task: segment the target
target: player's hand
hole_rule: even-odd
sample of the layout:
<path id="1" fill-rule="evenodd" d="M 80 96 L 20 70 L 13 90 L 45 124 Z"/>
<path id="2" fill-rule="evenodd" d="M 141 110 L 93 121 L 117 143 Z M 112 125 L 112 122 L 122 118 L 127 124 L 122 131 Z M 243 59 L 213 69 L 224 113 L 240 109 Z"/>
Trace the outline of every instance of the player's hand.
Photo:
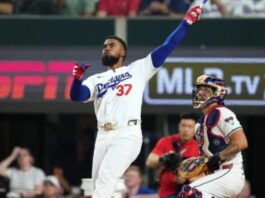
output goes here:
<path id="1" fill-rule="evenodd" d="M 78 80 L 81 80 L 85 72 L 90 66 L 90 64 L 81 64 L 81 66 L 79 62 L 77 62 L 74 67 L 72 73 L 73 77 Z"/>
<path id="2" fill-rule="evenodd" d="M 218 152 L 217 154 L 216 154 L 205 160 L 206 162 L 206 166 L 207 166 L 209 170 L 217 170 L 221 167 L 219 167 L 221 162 L 221 160 Z"/>
<path id="3" fill-rule="evenodd" d="M 200 20 L 200 16 L 202 12 L 202 10 L 200 6 L 197 6 L 192 8 L 188 11 L 187 12 L 184 18 L 184 19 L 187 23 L 191 25 L 195 22 L 199 21 Z"/>

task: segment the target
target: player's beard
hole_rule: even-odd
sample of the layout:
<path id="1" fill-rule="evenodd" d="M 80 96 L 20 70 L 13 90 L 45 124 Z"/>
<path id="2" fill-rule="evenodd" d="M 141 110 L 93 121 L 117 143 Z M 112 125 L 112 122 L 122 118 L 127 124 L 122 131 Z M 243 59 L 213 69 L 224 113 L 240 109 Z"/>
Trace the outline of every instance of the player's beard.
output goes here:
<path id="1" fill-rule="evenodd" d="M 106 54 L 102 56 L 102 64 L 105 66 L 111 67 L 116 64 L 119 60 L 119 57 L 117 57 L 110 55 Z"/>

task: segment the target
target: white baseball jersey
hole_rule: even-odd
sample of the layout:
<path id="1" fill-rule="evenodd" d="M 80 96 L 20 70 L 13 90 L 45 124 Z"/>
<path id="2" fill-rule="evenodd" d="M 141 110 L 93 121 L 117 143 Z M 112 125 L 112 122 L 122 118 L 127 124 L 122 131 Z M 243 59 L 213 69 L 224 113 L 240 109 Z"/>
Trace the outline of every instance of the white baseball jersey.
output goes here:
<path id="1" fill-rule="evenodd" d="M 115 123 L 119 124 L 123 121 L 127 121 L 133 119 L 141 119 L 141 109 L 144 89 L 147 81 L 156 73 L 159 71 L 159 68 L 154 68 L 150 53 L 148 56 L 142 59 L 136 61 L 126 66 L 121 67 L 117 69 L 111 69 L 105 72 L 97 74 L 87 78 L 83 83 L 85 85 L 90 89 L 91 97 L 86 102 L 90 101 L 94 101 L 94 106 L 97 119 L 99 123 Z"/>
<path id="2" fill-rule="evenodd" d="M 229 136 L 238 129 L 242 127 L 235 114 L 230 110 L 224 106 L 218 106 L 211 110 L 207 115 L 202 117 L 198 122 L 196 126 L 196 138 L 198 142 L 201 149 L 202 155 L 211 156 L 225 149 L 229 142 Z M 242 155 L 240 151 L 230 160 L 223 163 L 224 164 L 238 164 L 242 163 Z"/>
<path id="3" fill-rule="evenodd" d="M 92 176 L 94 187 L 93 198 L 109 198 L 115 196 L 115 187 L 119 179 L 124 173 L 129 166 L 136 158 L 140 153 L 142 142 L 142 133 L 140 124 L 128 126 L 128 120 L 141 120 L 141 109 L 144 89 L 147 82 L 160 69 L 154 67 L 151 58 L 150 54 L 146 57 L 136 61 L 127 66 L 124 66 L 117 69 L 111 69 L 105 72 L 97 74 L 87 78 L 83 83 L 85 85 L 90 89 L 91 95 L 87 101 L 94 101 L 94 107 L 99 126 L 103 125 L 106 123 L 111 123 L 117 126 L 117 129 L 107 132 L 99 128 L 95 145 L 93 161 Z"/>

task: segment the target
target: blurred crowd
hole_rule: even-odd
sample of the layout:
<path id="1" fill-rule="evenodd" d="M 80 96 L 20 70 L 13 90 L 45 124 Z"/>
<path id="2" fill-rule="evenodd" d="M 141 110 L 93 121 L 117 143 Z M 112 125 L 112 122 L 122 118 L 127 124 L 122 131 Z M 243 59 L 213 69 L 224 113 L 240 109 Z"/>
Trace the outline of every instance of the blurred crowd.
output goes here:
<path id="1" fill-rule="evenodd" d="M 56 198 L 65 197 L 74 198 L 83 197 L 83 185 L 81 185 L 81 179 L 86 178 L 91 178 L 90 170 L 91 170 L 92 153 L 88 151 L 93 151 L 93 144 L 89 139 L 94 139 L 92 130 L 87 130 L 80 134 L 80 138 L 77 142 L 76 148 L 72 147 L 67 148 L 60 146 L 64 150 L 58 153 L 52 152 L 49 154 L 55 158 L 50 170 L 44 170 L 37 166 L 32 151 L 27 147 L 15 147 L 10 154 L 0 161 L 0 197 L 20 198 L 23 197 L 49 198 Z M 149 154 L 146 159 L 145 168 L 133 165 L 129 167 L 123 175 L 124 187 L 121 192 L 123 198 L 175 198 L 177 194 L 180 190 L 183 184 L 191 182 L 190 180 L 185 180 L 177 175 L 175 171 L 177 162 L 181 158 L 186 159 L 186 158 L 199 156 L 199 149 L 197 143 L 194 138 L 197 116 L 193 114 L 183 114 L 180 119 L 178 125 L 178 131 L 171 135 L 165 136 L 160 138 L 151 149 Z M 251 194 L 251 184 L 246 180 L 245 186 L 239 195 L 233 198 L 254 198 Z M 149 183 L 143 181 L 148 177 L 143 174 L 143 169 L 152 172 L 149 176 Z M 57 146 L 64 139 L 56 140 Z M 76 152 L 76 158 L 70 152 Z"/>
<path id="2" fill-rule="evenodd" d="M 34 158 L 28 148 L 15 147 L 10 155 L 2 161 L 0 163 L 0 197 L 19 198 L 25 197 L 48 198 L 54 198 L 67 197 L 72 198 L 83 197 L 81 190 L 79 185 L 77 192 L 70 184 L 68 180 L 64 177 L 63 169 L 59 167 L 55 167 L 50 175 L 46 175 L 42 169 L 34 166 Z M 126 170 L 123 177 L 125 188 L 122 192 L 122 198 L 172 198 L 176 196 L 165 196 L 161 195 L 161 189 L 164 182 L 169 190 L 173 186 L 177 185 L 167 173 L 167 181 L 161 180 L 158 190 L 144 186 L 143 183 L 144 176 L 140 167 L 133 165 Z M 251 194 L 250 183 L 246 181 L 245 187 L 236 198 L 254 198 Z M 16 166 L 10 166 L 14 161 L 18 162 Z"/>
<path id="3" fill-rule="evenodd" d="M 202 0 L 128 0 L 0 0 L 0 14 L 3 15 L 17 14 L 50 15 L 83 16 L 98 16 L 96 17 L 119 16 L 131 17 L 140 16 L 171 16 L 171 17 L 183 15 L 191 6 L 200 4 Z M 265 17 L 265 0 L 210 0 L 206 3 L 202 17 Z"/>
<path id="4" fill-rule="evenodd" d="M 19 198 L 25 197 L 48 198 L 71 197 L 82 197 L 80 186 L 76 187 L 77 189 L 73 187 L 65 176 L 62 168 L 57 166 L 53 168 L 52 172 L 48 175 L 40 168 L 36 167 L 34 164 L 34 158 L 31 152 L 28 148 L 22 147 L 15 147 L 10 155 L 0 162 L 0 197 Z M 138 195 L 148 195 L 148 198 L 157 198 L 157 193 L 154 189 L 148 188 L 142 186 L 143 180 L 143 175 L 141 169 L 137 166 L 130 166 L 127 170 L 124 175 L 124 180 L 125 188 L 122 193 L 124 198 L 132 198 Z M 17 162 L 15 166 L 12 166 L 13 162 Z"/>

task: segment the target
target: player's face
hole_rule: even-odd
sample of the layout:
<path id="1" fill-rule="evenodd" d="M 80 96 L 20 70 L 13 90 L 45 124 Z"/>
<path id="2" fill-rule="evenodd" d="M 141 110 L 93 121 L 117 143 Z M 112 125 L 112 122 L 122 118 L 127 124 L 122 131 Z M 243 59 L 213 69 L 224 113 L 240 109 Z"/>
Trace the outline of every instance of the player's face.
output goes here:
<path id="1" fill-rule="evenodd" d="M 212 88 L 205 86 L 200 86 L 196 89 L 198 89 L 197 94 L 197 99 L 200 101 L 205 101 L 212 97 L 213 93 L 213 92 Z"/>
<path id="2" fill-rule="evenodd" d="M 195 120 L 191 119 L 182 119 L 179 124 L 179 133 L 180 139 L 184 142 L 186 142 L 193 138 L 195 133 L 195 127 L 196 123 Z"/>
<path id="3" fill-rule="evenodd" d="M 102 55 L 102 62 L 104 66 L 110 66 L 110 67 L 114 65 L 119 62 L 119 60 L 123 59 L 125 55 L 125 50 L 124 50 L 122 45 L 118 40 L 114 39 L 108 39 L 104 42 L 103 46 Z"/>
<path id="4" fill-rule="evenodd" d="M 126 172 L 124 176 L 124 178 L 125 186 L 131 188 L 133 187 L 140 186 L 142 181 L 140 174 L 139 175 L 138 171 L 130 170 Z"/>

